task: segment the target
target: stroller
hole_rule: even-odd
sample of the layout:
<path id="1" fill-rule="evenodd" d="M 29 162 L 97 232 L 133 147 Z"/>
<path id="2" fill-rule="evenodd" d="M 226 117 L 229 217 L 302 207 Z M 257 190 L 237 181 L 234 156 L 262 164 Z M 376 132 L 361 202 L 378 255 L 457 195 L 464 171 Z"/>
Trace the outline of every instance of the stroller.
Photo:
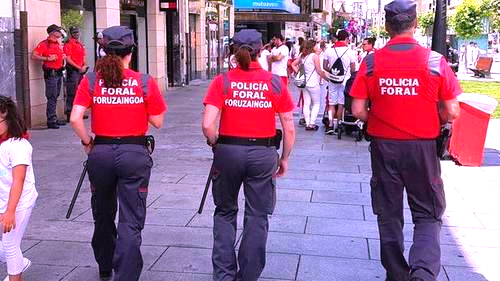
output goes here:
<path id="1" fill-rule="evenodd" d="M 349 93 L 355 78 L 357 74 L 353 73 L 349 79 L 347 80 L 344 92 L 345 103 L 344 106 L 344 110 L 341 115 L 342 116 L 338 122 L 338 129 L 337 136 L 340 140 L 343 134 L 352 135 L 356 141 L 361 141 L 365 136 L 365 123 L 352 115 L 351 105 L 352 99 Z"/>

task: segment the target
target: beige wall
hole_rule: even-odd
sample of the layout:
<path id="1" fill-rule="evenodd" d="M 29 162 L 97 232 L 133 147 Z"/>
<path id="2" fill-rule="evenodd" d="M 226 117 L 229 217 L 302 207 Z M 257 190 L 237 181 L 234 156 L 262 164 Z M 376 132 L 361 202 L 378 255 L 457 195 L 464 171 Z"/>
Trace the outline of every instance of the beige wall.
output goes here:
<path id="1" fill-rule="evenodd" d="M 149 56 L 148 60 L 149 74 L 153 76 L 158 82 L 160 89 L 165 90 L 166 86 L 166 74 L 165 67 L 166 63 L 165 36 L 166 29 L 165 24 L 166 19 L 163 12 L 159 12 L 158 0 L 147 0 L 148 12 L 147 10 L 148 22 L 148 39 L 149 43 L 148 50 Z M 26 4 L 28 16 L 28 42 L 29 56 L 38 43 L 47 37 L 46 28 L 51 24 L 61 25 L 60 0 L 27 0 Z M 46 118 L 45 113 L 46 109 L 45 86 L 40 62 L 29 59 L 30 92 L 31 112 L 32 127 L 41 127 L 46 125 Z M 96 28 L 99 32 L 108 27 L 120 24 L 120 13 L 119 0 L 96 0 Z M 64 111 L 63 92 L 62 90 L 57 106 L 57 111 L 59 118 L 64 118 Z M 87 54 L 93 56 L 92 51 L 88 51 Z"/>
<path id="2" fill-rule="evenodd" d="M 32 51 L 37 45 L 41 41 L 47 38 L 46 28 L 51 24 L 56 24 L 60 25 L 60 7 L 59 0 L 27 0 L 26 6 L 28 18 L 28 56 L 31 56 Z M 41 66 L 41 62 L 29 59 L 29 75 L 30 81 L 29 85 L 30 89 L 31 117 L 32 127 L 38 127 L 46 125 L 46 109 L 45 86 Z M 62 118 L 64 113 L 63 96 L 61 92 L 57 106 L 57 110 L 58 116 Z"/>

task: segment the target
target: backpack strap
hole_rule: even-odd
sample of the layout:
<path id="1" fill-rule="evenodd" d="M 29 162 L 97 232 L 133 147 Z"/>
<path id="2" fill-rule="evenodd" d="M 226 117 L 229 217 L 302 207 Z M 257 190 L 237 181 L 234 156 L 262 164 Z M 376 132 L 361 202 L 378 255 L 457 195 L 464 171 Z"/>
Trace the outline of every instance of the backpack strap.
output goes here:
<path id="1" fill-rule="evenodd" d="M 95 86 L 96 78 L 96 73 L 94 72 L 88 72 L 86 75 L 87 78 L 89 82 L 89 91 L 91 96 L 93 95 Z"/>
<path id="2" fill-rule="evenodd" d="M 148 88 L 148 83 L 150 79 L 152 79 L 153 78 L 149 75 L 144 73 L 141 73 L 141 82 L 143 94 L 144 98 L 145 97 L 147 96 Z"/>

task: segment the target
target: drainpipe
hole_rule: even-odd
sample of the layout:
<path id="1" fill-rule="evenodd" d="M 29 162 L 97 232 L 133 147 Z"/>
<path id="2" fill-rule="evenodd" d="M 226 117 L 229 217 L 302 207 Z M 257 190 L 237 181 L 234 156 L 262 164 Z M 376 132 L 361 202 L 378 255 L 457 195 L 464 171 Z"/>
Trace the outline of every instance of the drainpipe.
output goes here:
<path id="1" fill-rule="evenodd" d="M 15 61 L 16 98 L 18 106 L 21 111 L 27 127 L 31 127 L 31 112 L 30 95 L 29 82 L 28 59 L 28 36 L 27 23 L 26 0 L 13 0 L 14 31 Z"/>

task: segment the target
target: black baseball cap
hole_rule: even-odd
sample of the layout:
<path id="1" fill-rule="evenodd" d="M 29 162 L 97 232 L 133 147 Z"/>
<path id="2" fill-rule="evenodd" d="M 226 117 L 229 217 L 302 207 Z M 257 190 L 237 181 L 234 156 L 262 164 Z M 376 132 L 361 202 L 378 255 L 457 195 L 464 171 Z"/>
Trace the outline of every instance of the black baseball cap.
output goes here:
<path id="1" fill-rule="evenodd" d="M 412 0 L 395 0 L 384 6 L 385 14 L 386 21 L 396 24 L 400 22 L 409 21 L 416 19 L 417 13 L 416 9 L 417 5 L 416 1 Z"/>
<path id="2" fill-rule="evenodd" d="M 116 50 L 125 49 L 130 47 L 135 46 L 133 31 L 129 28 L 125 26 L 114 26 L 106 29 L 102 31 L 103 39 L 103 45 L 105 50 Z"/>
<path id="3" fill-rule="evenodd" d="M 62 28 L 59 26 L 55 24 L 51 24 L 51 25 L 47 27 L 47 33 L 49 34 L 55 31 L 62 33 Z"/>
<path id="4" fill-rule="evenodd" d="M 72 34 L 78 33 L 80 32 L 78 27 L 74 26 L 71 26 L 69 29 L 69 33 Z"/>
<path id="5" fill-rule="evenodd" d="M 245 47 L 249 48 L 251 53 L 254 54 L 258 53 L 262 47 L 262 34 L 256 30 L 254 29 L 242 29 L 242 30 L 236 33 L 233 38 L 233 44 L 238 47 Z"/>

